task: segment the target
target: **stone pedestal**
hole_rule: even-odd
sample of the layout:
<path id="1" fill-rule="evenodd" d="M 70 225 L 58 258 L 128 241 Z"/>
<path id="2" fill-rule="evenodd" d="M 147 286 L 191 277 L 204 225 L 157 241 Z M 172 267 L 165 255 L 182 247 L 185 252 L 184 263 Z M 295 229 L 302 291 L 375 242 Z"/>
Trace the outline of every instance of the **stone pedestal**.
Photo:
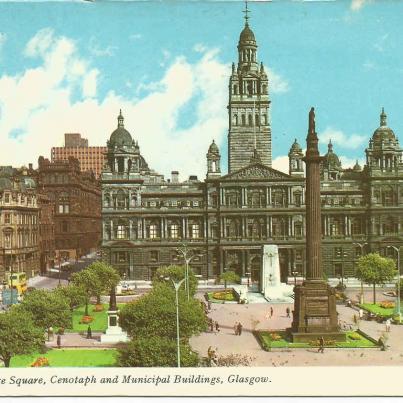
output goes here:
<path id="1" fill-rule="evenodd" d="M 324 282 L 320 281 L 305 281 L 303 285 L 299 285 L 294 288 L 295 294 L 295 301 L 291 331 L 293 342 L 303 342 L 316 340 L 321 336 L 326 340 L 345 341 L 347 336 L 339 331 L 336 307 L 336 301 L 334 289 Z"/>
<path id="2" fill-rule="evenodd" d="M 118 324 L 118 310 L 108 310 L 108 327 L 105 334 L 101 335 L 101 343 L 111 344 L 123 342 L 128 342 L 129 340 L 127 333 L 123 331 L 121 327 Z"/>

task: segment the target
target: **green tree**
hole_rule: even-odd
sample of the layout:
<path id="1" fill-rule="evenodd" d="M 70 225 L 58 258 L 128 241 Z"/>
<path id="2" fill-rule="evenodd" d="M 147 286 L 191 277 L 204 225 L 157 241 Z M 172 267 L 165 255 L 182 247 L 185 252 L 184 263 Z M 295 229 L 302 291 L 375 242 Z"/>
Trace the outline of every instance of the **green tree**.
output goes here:
<path id="1" fill-rule="evenodd" d="M 30 313 L 35 324 L 35 326 L 44 330 L 50 327 L 71 327 L 72 321 L 72 313 L 67 300 L 59 294 L 53 291 L 38 289 L 26 294 L 19 308 L 23 311 Z"/>
<path id="2" fill-rule="evenodd" d="M 30 314 L 20 309 L 14 309 L 14 307 L 7 312 L 0 315 L 0 358 L 4 363 L 5 367 L 9 367 L 11 358 L 16 355 L 33 353 L 39 349 L 44 345 L 45 338 L 43 330 L 36 327 Z"/>
<path id="3" fill-rule="evenodd" d="M 220 282 L 224 282 L 224 286 L 226 291 L 227 289 L 227 284 L 230 283 L 236 283 L 240 281 L 240 277 L 238 274 L 233 271 L 224 271 L 219 277 Z"/>
<path id="4" fill-rule="evenodd" d="M 176 318 L 175 291 L 171 283 L 166 282 L 164 283 L 157 283 L 149 294 L 143 296 L 137 300 L 124 306 L 120 312 L 120 324 L 133 338 L 142 337 L 146 338 L 150 335 L 169 338 L 176 341 Z M 179 315 L 180 337 L 186 339 L 206 329 L 207 325 L 206 318 L 203 309 L 199 300 L 192 298 L 188 301 L 182 284 L 179 291 Z"/>
<path id="5" fill-rule="evenodd" d="M 174 280 L 175 282 L 179 282 L 181 280 L 185 277 L 185 270 L 186 270 L 185 266 L 181 266 L 171 265 L 172 266 L 161 267 L 157 269 L 153 278 L 153 286 L 157 285 L 155 284 L 166 283 L 167 278 Z M 198 281 L 193 272 L 191 268 L 189 268 L 189 279 L 190 295 L 194 296 L 196 292 L 198 284 Z"/>
<path id="6" fill-rule="evenodd" d="M 66 300 L 71 310 L 73 310 L 81 305 L 85 304 L 86 296 L 84 290 L 76 285 L 70 284 L 71 285 L 57 287 L 54 291 L 55 293 Z"/>
<path id="7" fill-rule="evenodd" d="M 356 273 L 357 278 L 365 283 L 373 285 L 373 303 L 376 304 L 376 294 L 375 289 L 376 285 L 383 285 L 388 282 L 392 281 L 396 273 L 396 266 L 394 260 L 389 258 L 382 257 L 377 253 L 369 253 L 369 254 L 362 256 L 358 259 Z"/>
<path id="8" fill-rule="evenodd" d="M 83 293 L 85 297 L 85 315 L 88 316 L 89 314 L 88 307 L 91 297 L 97 294 L 98 290 L 101 288 L 100 281 L 97 276 L 95 270 L 89 270 L 87 268 L 79 272 L 73 274 L 71 278 L 72 284 L 83 290 Z"/>
<path id="9" fill-rule="evenodd" d="M 94 272 L 98 280 L 94 286 L 94 295 L 97 299 L 97 304 L 101 304 L 101 295 L 104 293 L 109 293 L 112 288 L 116 287 L 120 280 L 120 277 L 117 271 L 111 266 L 105 263 L 100 261 L 96 261 L 87 267 L 86 269 Z"/>
<path id="10" fill-rule="evenodd" d="M 126 344 L 118 350 L 118 358 L 117 362 L 119 366 L 124 367 L 177 367 L 177 346 L 176 339 L 169 339 L 165 337 L 159 337 L 153 336 L 151 337 L 143 337 L 135 339 Z M 181 343 L 180 346 L 181 360 L 181 367 L 197 367 L 199 362 L 199 357 L 197 353 L 191 350 L 190 345 Z"/>

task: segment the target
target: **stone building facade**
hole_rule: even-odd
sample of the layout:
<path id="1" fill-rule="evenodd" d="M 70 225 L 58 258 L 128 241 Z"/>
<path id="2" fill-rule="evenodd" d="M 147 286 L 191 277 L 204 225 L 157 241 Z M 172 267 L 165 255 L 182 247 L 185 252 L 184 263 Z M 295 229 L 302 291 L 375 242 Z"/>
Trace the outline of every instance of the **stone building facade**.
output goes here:
<path id="1" fill-rule="evenodd" d="M 4 280 L 5 276 L 5 272 L 25 272 L 28 278 L 33 276 L 39 273 L 40 269 L 39 228 L 39 209 L 36 185 L 35 181 L 28 177 L 21 175 L 18 170 L 9 166 L 4 166 L 0 168 L 0 253 L 1 257 L 0 276 L 0 280 Z"/>
<path id="2" fill-rule="evenodd" d="M 162 176 L 151 170 L 141 155 L 139 146 L 124 126 L 123 115 L 118 116 L 118 128 L 113 132 L 107 145 L 107 162 L 101 175 L 103 236 L 102 241 L 103 258 L 117 267 L 131 279 L 150 281 L 155 270 L 163 265 L 184 263 L 177 250 L 184 242 L 195 255 L 191 263 L 192 269 L 204 279 L 213 279 L 226 269 L 235 270 L 247 283 L 259 283 L 262 262 L 262 247 L 266 244 L 278 244 L 282 282 L 293 276 L 303 276 L 305 271 L 305 185 L 303 152 L 296 139 L 289 151 L 289 170 L 287 174 L 271 168 L 271 133 L 268 114 L 269 102 L 269 83 L 262 67 L 258 68 L 256 60 L 256 40 L 247 20 L 238 44 L 239 58 L 238 67 L 230 76 L 228 149 L 229 163 L 228 174 L 222 176 L 220 151 L 214 140 L 207 151 L 207 174 L 204 182 L 193 177 L 181 182 L 174 170 L 171 178 L 166 180 Z M 324 271 L 328 277 L 353 277 L 356 262 L 362 253 L 375 251 L 398 258 L 390 246 L 403 247 L 403 151 L 394 133 L 387 125 L 386 114 L 382 110 L 379 126 L 373 134 L 365 151 L 367 164 L 362 168 L 357 164 L 351 169 L 343 169 L 331 142 L 321 167 L 322 247 Z"/>
<path id="3" fill-rule="evenodd" d="M 63 160 L 53 162 L 39 156 L 37 176 L 38 185 L 48 197 L 54 206 L 54 220 L 55 258 L 74 259 L 95 250 L 100 245 L 101 229 L 101 213 L 100 208 L 101 204 L 100 189 L 99 183 L 91 171 L 82 172 L 78 160 L 73 157 Z"/>

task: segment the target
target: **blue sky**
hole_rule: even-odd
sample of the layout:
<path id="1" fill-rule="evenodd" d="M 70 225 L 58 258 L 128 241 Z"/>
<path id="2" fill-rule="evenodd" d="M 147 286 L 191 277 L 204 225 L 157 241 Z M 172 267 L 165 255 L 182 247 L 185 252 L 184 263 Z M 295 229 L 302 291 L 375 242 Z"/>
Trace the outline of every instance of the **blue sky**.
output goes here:
<path id="1" fill-rule="evenodd" d="M 64 132 L 80 132 L 94 145 L 103 145 L 115 127 L 118 110 L 122 107 L 127 128 L 138 141 L 142 152 L 151 167 L 165 174 L 177 169 L 185 176 L 192 174 L 205 175 L 205 155 L 212 138 L 218 142 L 222 155 L 222 169 L 226 172 L 227 88 L 231 62 L 236 61 L 238 37 L 243 27 L 243 2 L 172 1 L 154 2 L 109 2 L 100 0 L 96 3 L 84 2 L 17 3 L 0 1 L 0 135 L 3 147 L 0 156 L 0 164 L 19 165 L 37 161 L 39 155 L 49 156 L 51 145 L 62 145 Z M 321 2 L 305 1 L 250 2 L 251 25 L 258 43 L 258 58 L 269 69 L 274 166 L 285 170 L 287 153 L 295 137 L 304 146 L 307 126 L 307 113 L 315 105 L 317 126 L 323 152 L 330 137 L 346 167 L 358 158 L 362 162 L 369 138 L 378 126 L 380 109 L 383 105 L 388 115 L 388 122 L 398 136 L 403 130 L 403 28 L 401 22 L 403 2 L 347 1 Z"/>

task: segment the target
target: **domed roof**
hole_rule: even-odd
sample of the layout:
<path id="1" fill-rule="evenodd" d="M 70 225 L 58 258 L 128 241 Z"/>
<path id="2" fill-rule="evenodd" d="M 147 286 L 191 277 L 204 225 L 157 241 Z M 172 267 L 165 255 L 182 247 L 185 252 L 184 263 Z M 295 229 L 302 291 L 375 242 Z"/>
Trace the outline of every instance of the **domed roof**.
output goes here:
<path id="1" fill-rule="evenodd" d="M 219 154 L 219 149 L 214 140 L 213 141 L 209 147 L 208 152 L 210 154 Z"/>
<path id="2" fill-rule="evenodd" d="M 358 171 L 357 172 L 362 170 L 360 165 L 359 164 L 357 159 L 356 162 L 356 163 L 353 168 L 354 171 Z"/>
<path id="3" fill-rule="evenodd" d="M 243 43 L 252 42 L 255 44 L 256 44 L 255 36 L 253 32 L 250 28 L 247 22 L 245 25 L 245 26 L 240 35 L 239 42 L 239 43 Z"/>
<path id="4" fill-rule="evenodd" d="M 118 117 L 118 126 L 116 130 L 111 134 L 110 139 L 110 144 L 112 145 L 127 146 L 131 146 L 133 142 L 133 140 L 130 133 L 124 128 L 124 120 L 121 110 L 120 113 Z"/>
<path id="5" fill-rule="evenodd" d="M 337 154 L 333 152 L 333 145 L 330 139 L 328 146 L 328 152 L 324 155 L 325 160 L 325 164 L 328 169 L 329 169 L 341 168 L 341 163 Z"/>
<path id="6" fill-rule="evenodd" d="M 302 152 L 302 148 L 301 147 L 297 141 L 297 140 L 296 138 L 290 149 L 290 154 L 293 153 L 298 153 Z"/>
<path id="7" fill-rule="evenodd" d="M 380 117 L 380 127 L 375 130 L 373 134 L 372 139 L 374 142 L 389 141 L 395 141 L 396 139 L 395 135 L 392 129 L 390 129 L 387 125 L 387 116 L 385 112 L 383 107 L 382 110 Z"/>

